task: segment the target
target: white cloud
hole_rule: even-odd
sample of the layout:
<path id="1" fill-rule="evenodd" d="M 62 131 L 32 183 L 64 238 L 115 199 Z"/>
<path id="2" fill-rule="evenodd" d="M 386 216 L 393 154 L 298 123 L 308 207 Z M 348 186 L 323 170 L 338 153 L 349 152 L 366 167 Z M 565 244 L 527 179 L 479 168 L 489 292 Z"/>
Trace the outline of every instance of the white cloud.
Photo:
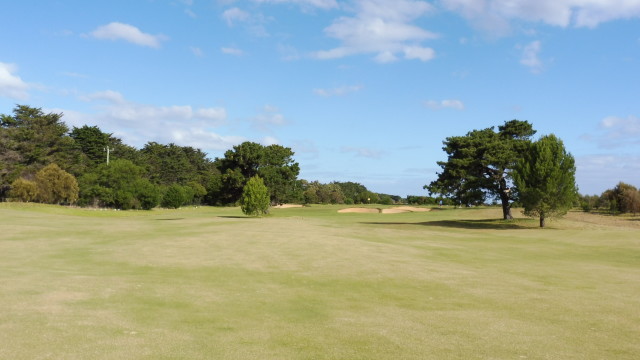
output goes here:
<path id="1" fill-rule="evenodd" d="M 90 33 L 90 35 L 97 39 L 118 40 L 123 40 L 137 45 L 155 48 L 159 48 L 162 41 L 168 39 L 163 35 L 152 35 L 143 32 L 134 26 L 117 22 L 112 22 L 112 23 L 98 27 L 97 29 Z"/>
<path id="2" fill-rule="evenodd" d="M 244 51 L 240 49 L 231 47 L 223 47 L 222 49 L 221 47 L 221 52 L 225 54 L 237 56 L 240 56 L 244 55 Z"/>
<path id="3" fill-rule="evenodd" d="M 340 152 L 347 153 L 353 153 L 358 157 L 362 157 L 374 159 L 378 159 L 382 157 L 382 152 L 379 151 L 374 149 L 361 147 L 342 147 Z"/>
<path id="4" fill-rule="evenodd" d="M 538 55 L 541 50 L 541 41 L 533 41 L 527 45 L 523 48 L 522 55 L 520 61 L 521 64 L 529 68 L 531 72 L 536 73 L 540 73 L 543 68 L 543 64 Z"/>
<path id="5" fill-rule="evenodd" d="M 4 63 L 0 62 L 0 96 L 11 98 L 17 100 L 26 100 L 30 97 L 28 91 L 31 87 L 31 85 L 23 81 L 19 76 L 15 75 L 18 67 L 13 64 Z"/>
<path id="6" fill-rule="evenodd" d="M 554 26 L 567 27 L 571 26 L 578 27 L 595 27 L 601 23 L 614 20 L 640 17 L 640 2 L 633 0 L 524 0 L 516 1 L 494 0 L 440 0 L 440 4 L 447 9 L 459 13 L 477 27 L 495 35 L 504 35 L 510 31 L 510 20 L 521 20 L 535 22 L 541 22 Z"/>
<path id="7" fill-rule="evenodd" d="M 341 42 L 341 46 L 331 49 L 314 52 L 313 56 L 319 59 L 333 59 L 352 55 L 369 53 L 376 54 L 374 60 L 383 63 L 397 61 L 397 53 L 402 53 L 408 59 L 419 59 L 424 61 L 432 59 L 436 53 L 431 49 L 420 46 L 421 41 L 436 38 L 437 35 L 412 24 L 413 21 L 433 10 L 429 3 L 423 1 L 409 0 L 398 0 L 394 1 L 380 0 L 361 0 L 355 2 L 353 10 L 356 14 L 352 17 L 340 17 L 324 30 L 326 35 Z"/>
<path id="8" fill-rule="evenodd" d="M 463 102 L 459 100 L 451 99 L 439 100 L 441 101 L 433 100 L 428 100 L 424 102 L 424 105 L 429 108 L 435 110 L 445 109 L 447 108 L 459 110 L 464 110 L 465 107 Z"/>
<path id="9" fill-rule="evenodd" d="M 274 137 L 270 136 L 265 136 L 260 142 L 262 145 L 267 146 L 272 145 L 276 145 L 280 143 L 278 139 Z"/>
<path id="10" fill-rule="evenodd" d="M 196 56 L 199 57 L 203 57 L 204 55 L 204 53 L 202 49 L 198 47 L 190 47 L 191 52 Z"/>
<path id="11" fill-rule="evenodd" d="M 429 61 L 435 57 L 435 51 L 430 48 L 426 48 L 419 46 L 412 46 L 406 47 L 403 51 L 406 59 L 417 59 L 423 61 Z"/>
<path id="12" fill-rule="evenodd" d="M 156 141 L 165 143 L 172 142 L 186 146 L 192 146 L 204 149 L 223 150 L 243 141 L 244 137 L 234 136 L 222 136 L 210 130 L 224 124 L 227 118 L 226 109 L 219 107 L 212 107 L 194 108 L 189 105 L 181 105 L 159 106 L 136 103 L 128 100 L 119 92 L 108 90 L 83 96 L 81 99 L 91 104 L 95 111 L 91 113 L 83 113 L 59 109 L 55 109 L 65 114 L 64 121 L 75 126 L 80 126 L 86 124 L 97 125 L 105 130 L 123 138 L 126 142 L 135 146 L 140 146 L 149 141 Z"/>
<path id="13" fill-rule="evenodd" d="M 232 26 L 238 22 L 244 22 L 249 20 L 251 16 L 249 13 L 242 10 L 236 7 L 228 9 L 223 12 L 222 17 L 226 21 L 228 26 Z"/>
<path id="14" fill-rule="evenodd" d="M 258 37 L 268 37 L 269 34 L 264 25 L 271 20 L 263 15 L 259 13 L 252 14 L 236 7 L 225 10 L 221 16 L 227 23 L 230 28 L 240 23 L 251 35 Z"/>
<path id="15" fill-rule="evenodd" d="M 330 89 L 314 89 L 313 92 L 317 95 L 325 97 L 339 96 L 343 96 L 351 93 L 360 91 L 363 87 L 359 85 L 354 85 L 350 86 L 344 86 L 336 88 Z"/>
<path id="16" fill-rule="evenodd" d="M 270 105 L 266 105 L 261 109 L 261 113 L 257 115 L 250 119 L 250 121 L 255 129 L 263 132 L 267 132 L 272 131 L 273 127 L 277 127 L 282 126 L 288 124 L 288 122 L 285 118 L 280 112 L 278 108 Z"/>
<path id="17" fill-rule="evenodd" d="M 307 7 L 312 7 L 324 9 L 330 9 L 338 7 L 338 2 L 335 0 L 253 0 L 254 2 L 261 3 L 272 3 L 276 4 L 281 3 L 289 3 L 296 4 Z"/>
<path id="18" fill-rule="evenodd" d="M 610 116 L 603 119 L 600 123 L 600 128 L 603 132 L 598 139 L 598 141 L 603 148 L 610 148 L 623 147 L 633 145 L 640 145 L 640 118 L 631 115 L 627 117 L 622 117 Z"/>

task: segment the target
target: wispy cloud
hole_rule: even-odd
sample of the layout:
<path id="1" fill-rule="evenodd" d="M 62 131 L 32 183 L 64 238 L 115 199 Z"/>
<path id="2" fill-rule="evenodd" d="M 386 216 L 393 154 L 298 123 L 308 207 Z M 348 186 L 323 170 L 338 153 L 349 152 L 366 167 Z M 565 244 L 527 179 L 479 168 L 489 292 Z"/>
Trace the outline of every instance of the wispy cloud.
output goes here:
<path id="1" fill-rule="evenodd" d="M 539 57 L 539 54 L 541 50 L 541 41 L 534 41 L 526 45 L 522 50 L 522 55 L 520 61 L 521 64 L 529 68 L 531 72 L 537 74 L 543 71 L 543 64 Z"/>
<path id="2" fill-rule="evenodd" d="M 155 48 L 160 48 L 162 41 L 167 40 L 167 37 L 163 35 L 153 35 L 143 32 L 135 26 L 117 22 L 113 22 L 99 27 L 89 34 L 91 36 L 98 39 L 115 40 L 123 40 L 137 45 Z"/>
<path id="3" fill-rule="evenodd" d="M 311 7 L 323 9 L 330 9 L 338 7 L 338 2 L 335 0 L 253 0 L 254 2 L 261 3 L 272 3 L 276 4 L 281 3 L 287 3 L 296 4 L 300 5 L 304 7 Z"/>
<path id="4" fill-rule="evenodd" d="M 228 26 L 233 26 L 240 22 L 244 22 L 249 20 L 251 16 L 248 12 L 242 10 L 239 8 L 235 7 L 225 10 L 222 14 L 222 18 L 226 21 Z"/>
<path id="5" fill-rule="evenodd" d="M 625 147 L 633 145 L 640 145 L 640 118 L 636 116 L 631 115 L 626 117 L 609 116 L 605 118 L 600 122 L 599 127 L 602 133 L 597 138 L 600 146 L 604 148 L 614 148 Z"/>
<path id="6" fill-rule="evenodd" d="M 271 132 L 275 127 L 279 127 L 288 124 L 287 120 L 277 107 L 270 105 L 265 105 L 261 110 L 259 114 L 251 118 L 250 121 L 254 129 L 263 132 Z"/>
<path id="7" fill-rule="evenodd" d="M 411 23 L 415 20 L 432 11 L 433 7 L 427 2 L 411 0 L 397 0 L 392 2 L 384 0 L 364 0 L 355 2 L 353 9 L 355 16 L 338 18 L 328 27 L 324 31 L 327 36 L 339 40 L 341 45 L 333 49 L 317 51 L 311 55 L 319 59 L 334 59 L 359 54 L 375 54 L 374 60 L 381 63 L 387 63 L 396 61 L 401 57 L 426 61 L 433 59 L 436 55 L 433 49 L 420 45 L 425 40 L 437 38 L 439 36 Z"/>
<path id="8" fill-rule="evenodd" d="M 467 19 L 476 27 L 491 34 L 500 36 L 508 34 L 511 30 L 510 21 L 515 20 L 522 20 L 534 22 L 542 22 L 552 26 L 567 27 L 586 27 L 593 28 L 604 22 L 620 19 L 640 18 L 640 1 L 610 1 L 588 0 L 525 0 L 515 1 L 493 0 L 440 0 L 440 4 L 445 8 L 458 13 Z"/>
<path id="9" fill-rule="evenodd" d="M 30 97 L 28 91 L 32 86 L 15 74 L 18 69 L 16 65 L 0 62 L 0 96 L 22 101 L 26 100 Z"/>
<path id="10" fill-rule="evenodd" d="M 221 52 L 228 55 L 240 56 L 244 55 L 244 51 L 240 49 L 232 47 L 223 47 L 222 49 L 221 47 Z"/>
<path id="11" fill-rule="evenodd" d="M 343 96 L 352 93 L 360 91 L 363 87 L 360 85 L 353 85 L 349 86 L 345 86 L 329 89 L 325 89 L 317 88 L 312 91 L 317 95 L 324 97 Z"/>
<path id="12" fill-rule="evenodd" d="M 358 157 L 362 157 L 366 158 L 377 159 L 381 158 L 383 154 L 381 151 L 369 148 L 361 147 L 348 147 L 344 146 L 339 150 L 343 153 L 352 153 L 356 155 Z"/>
<path id="13" fill-rule="evenodd" d="M 142 104 L 127 100 L 121 93 L 111 90 L 107 90 L 82 96 L 80 99 L 92 105 L 94 111 L 90 113 L 84 113 L 62 109 L 54 109 L 64 113 L 64 121 L 71 125 L 80 126 L 87 124 L 94 124 L 122 138 L 127 142 L 136 146 L 141 146 L 148 141 L 173 142 L 181 145 L 213 150 L 224 150 L 246 139 L 240 136 L 222 136 L 211 130 L 223 125 L 227 118 L 226 109 L 221 107 L 212 107 L 194 108 L 189 105 L 179 105 L 161 106 Z"/>
<path id="14" fill-rule="evenodd" d="M 264 25 L 270 20 L 260 13 L 250 13 L 237 7 L 233 7 L 224 11 L 222 17 L 230 28 L 241 24 L 251 35 L 259 37 L 268 37 L 269 34 Z"/>
<path id="15" fill-rule="evenodd" d="M 444 100 L 428 100 L 424 102 L 424 106 L 433 110 L 447 109 L 464 110 L 465 106 L 463 102 L 459 100 L 453 99 L 446 99 Z"/>
<path id="16" fill-rule="evenodd" d="M 576 158 L 576 180 L 580 187 L 580 193 L 585 194 L 600 194 L 605 190 L 613 187 L 620 181 L 626 182 L 636 186 L 640 186 L 640 155 L 626 153 L 628 154 L 597 154 L 580 156 Z"/>

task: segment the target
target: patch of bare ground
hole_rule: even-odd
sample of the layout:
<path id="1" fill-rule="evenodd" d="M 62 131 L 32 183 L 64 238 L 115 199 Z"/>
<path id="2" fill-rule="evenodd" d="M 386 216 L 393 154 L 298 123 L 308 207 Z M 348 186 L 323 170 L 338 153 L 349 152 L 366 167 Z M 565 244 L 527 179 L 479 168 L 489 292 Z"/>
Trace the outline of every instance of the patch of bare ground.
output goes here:
<path id="1" fill-rule="evenodd" d="M 280 204 L 282 205 L 272 206 L 273 209 L 278 209 L 295 208 L 299 208 L 303 207 L 303 205 L 295 204 Z"/>

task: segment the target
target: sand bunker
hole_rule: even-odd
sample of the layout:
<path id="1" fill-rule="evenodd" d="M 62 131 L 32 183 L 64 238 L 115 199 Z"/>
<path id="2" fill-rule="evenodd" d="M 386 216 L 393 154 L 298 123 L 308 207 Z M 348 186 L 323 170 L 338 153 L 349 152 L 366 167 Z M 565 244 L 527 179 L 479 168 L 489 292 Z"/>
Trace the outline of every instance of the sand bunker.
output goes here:
<path id="1" fill-rule="evenodd" d="M 403 206 L 401 207 L 397 207 L 385 209 L 371 208 L 349 208 L 338 210 L 339 213 L 378 213 L 389 214 L 411 212 L 427 212 L 431 210 L 430 208 L 421 208 L 415 207 Z"/>
<path id="2" fill-rule="evenodd" d="M 274 206 L 271 208 L 277 209 L 294 208 L 299 208 L 303 207 L 303 205 L 295 204 L 282 204 L 280 205 Z"/>
<path id="3" fill-rule="evenodd" d="M 379 213 L 381 209 L 371 208 L 348 208 L 344 209 L 338 210 L 339 213 Z"/>

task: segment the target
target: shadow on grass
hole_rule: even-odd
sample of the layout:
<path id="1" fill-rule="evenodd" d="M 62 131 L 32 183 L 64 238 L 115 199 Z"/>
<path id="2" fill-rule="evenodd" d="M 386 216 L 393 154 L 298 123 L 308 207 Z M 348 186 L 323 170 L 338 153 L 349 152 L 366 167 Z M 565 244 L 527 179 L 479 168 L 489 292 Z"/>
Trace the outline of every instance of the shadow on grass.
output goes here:
<path id="1" fill-rule="evenodd" d="M 184 220 L 184 218 L 162 218 L 158 219 L 155 220 L 159 221 L 171 221 Z"/>
<path id="2" fill-rule="evenodd" d="M 490 220 L 442 220 L 423 222 L 412 223 L 408 222 L 362 222 L 362 224 L 375 225 L 412 225 L 436 227 L 442 227 L 466 229 L 477 229 L 500 230 L 530 229 L 531 227 L 521 223 L 507 220 Z"/>
<path id="3" fill-rule="evenodd" d="M 236 219 L 247 219 L 252 217 L 244 216 L 218 216 L 218 218 Z"/>

